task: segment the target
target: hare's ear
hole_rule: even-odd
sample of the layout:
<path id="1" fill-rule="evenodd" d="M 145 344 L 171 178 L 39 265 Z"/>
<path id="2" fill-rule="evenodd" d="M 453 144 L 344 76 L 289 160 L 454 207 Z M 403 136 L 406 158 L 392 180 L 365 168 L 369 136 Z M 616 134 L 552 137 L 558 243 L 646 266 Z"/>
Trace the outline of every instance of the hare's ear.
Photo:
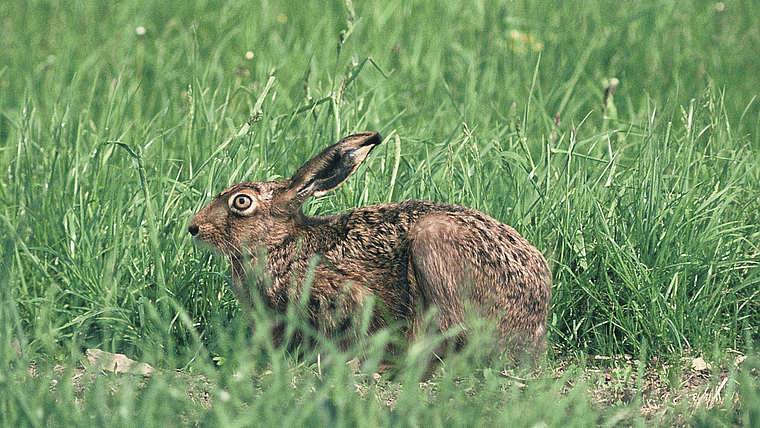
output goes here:
<path id="1" fill-rule="evenodd" d="M 362 132 L 345 137 L 335 144 L 325 149 L 298 169 L 291 179 L 291 190 L 297 194 L 296 198 L 301 202 L 312 195 L 318 197 L 327 193 L 345 181 L 359 166 L 373 148 L 383 142 L 380 134 L 376 132 Z"/>

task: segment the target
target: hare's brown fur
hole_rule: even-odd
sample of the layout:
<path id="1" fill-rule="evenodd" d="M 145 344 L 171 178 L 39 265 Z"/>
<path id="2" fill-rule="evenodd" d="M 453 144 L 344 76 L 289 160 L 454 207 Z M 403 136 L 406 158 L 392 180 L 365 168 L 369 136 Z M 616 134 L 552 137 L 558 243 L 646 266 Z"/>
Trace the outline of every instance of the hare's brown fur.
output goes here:
<path id="1" fill-rule="evenodd" d="M 533 353 L 543 344 L 550 294 L 551 276 L 545 257 L 512 228 L 474 210 L 450 204 L 412 200 L 369 206 L 332 216 L 306 217 L 300 209 L 305 199 L 331 190 L 350 176 L 374 146 L 382 141 L 378 133 L 367 132 L 350 136 L 331 146 L 301 167 L 291 179 L 271 182 L 242 182 L 225 190 L 191 219 L 189 229 L 195 238 L 212 245 L 230 258 L 235 292 L 244 309 L 251 309 L 255 298 L 277 311 L 285 312 L 290 300 L 298 298 L 311 263 L 316 258 L 306 312 L 310 325 L 330 336 L 336 336 L 346 331 L 369 297 L 374 296 L 380 301 L 374 306 L 369 333 L 382 329 L 390 321 L 399 322 L 409 339 L 419 333 L 425 313 L 434 307 L 437 313 L 437 328 L 442 331 L 465 323 L 468 307 L 478 311 L 480 315 L 497 320 L 500 349 Z M 259 262 L 268 275 L 268 281 L 251 283 L 252 267 Z"/>

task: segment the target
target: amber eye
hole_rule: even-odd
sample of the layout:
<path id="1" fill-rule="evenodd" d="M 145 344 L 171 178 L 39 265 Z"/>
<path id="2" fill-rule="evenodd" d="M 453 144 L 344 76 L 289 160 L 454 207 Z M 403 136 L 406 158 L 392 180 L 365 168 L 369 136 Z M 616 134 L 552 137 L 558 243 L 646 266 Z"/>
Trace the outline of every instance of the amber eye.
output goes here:
<path id="1" fill-rule="evenodd" d="M 248 209 L 252 206 L 253 202 L 252 198 L 245 194 L 238 194 L 233 197 L 231 203 L 231 207 L 239 211 L 244 211 Z"/>

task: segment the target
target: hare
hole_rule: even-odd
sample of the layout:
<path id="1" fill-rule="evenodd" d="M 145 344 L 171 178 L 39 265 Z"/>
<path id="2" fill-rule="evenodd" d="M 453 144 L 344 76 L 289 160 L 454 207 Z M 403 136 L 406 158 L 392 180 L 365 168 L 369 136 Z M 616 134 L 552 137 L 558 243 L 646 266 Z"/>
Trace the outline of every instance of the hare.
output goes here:
<path id="1" fill-rule="evenodd" d="M 352 175 L 374 147 L 383 141 L 377 132 L 363 132 L 346 137 L 324 150 L 300 167 L 290 179 L 264 182 L 240 182 L 225 190 L 192 218 L 188 230 L 195 240 L 211 245 L 229 258 L 232 268 L 233 288 L 243 310 L 251 310 L 256 299 L 277 312 L 285 313 L 289 302 L 302 298 L 303 284 L 310 284 L 305 302 L 305 321 L 315 329 L 331 337 L 345 337 L 356 315 L 371 306 L 371 314 L 366 333 L 373 333 L 391 324 L 399 326 L 410 341 L 426 327 L 426 313 L 434 311 L 434 328 L 443 332 L 455 326 L 460 330 L 453 342 L 458 349 L 466 342 L 465 321 L 470 310 L 495 321 L 498 338 L 495 342 L 501 352 L 533 354 L 543 346 L 551 289 L 551 273 L 543 255 L 511 227 L 475 210 L 449 204 L 414 200 L 368 206 L 337 215 L 308 217 L 301 211 L 306 198 L 321 196 L 334 189 Z M 267 280 L 255 280 L 256 265 L 262 268 Z"/>

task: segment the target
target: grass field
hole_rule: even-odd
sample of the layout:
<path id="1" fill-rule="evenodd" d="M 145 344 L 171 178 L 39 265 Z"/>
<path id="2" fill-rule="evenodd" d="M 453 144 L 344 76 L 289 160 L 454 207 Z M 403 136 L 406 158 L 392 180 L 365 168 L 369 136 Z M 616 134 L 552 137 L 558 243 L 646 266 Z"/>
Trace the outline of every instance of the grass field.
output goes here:
<path id="1" fill-rule="evenodd" d="M 468 1 L 283 2 L 279 1 L 117 2 L 35 0 L 0 3 L 0 391 L 0 426 L 638 426 L 643 425 L 760 426 L 760 355 L 754 345 L 760 338 L 760 78 L 760 17 L 753 2 L 673 1 L 590 2 Z M 420 383 L 428 340 L 410 346 L 393 377 L 372 375 L 391 334 L 379 334 L 345 353 L 328 341 L 298 357 L 273 348 L 264 330 L 252 334 L 232 294 L 226 260 L 194 246 L 186 229 L 192 215 L 233 181 L 287 178 L 309 157 L 351 132 L 376 129 L 387 139 L 341 188 L 306 205 L 308 213 L 336 213 L 367 204 L 412 198 L 443 201 L 473 207 L 511 225 L 548 257 L 555 277 L 546 357 L 529 373 L 482 360 L 475 346 L 446 361 L 433 377 Z M 87 349 L 119 354 L 152 365 L 152 375 L 129 374 L 87 364 Z M 345 364 L 359 355 L 364 365 Z"/>

